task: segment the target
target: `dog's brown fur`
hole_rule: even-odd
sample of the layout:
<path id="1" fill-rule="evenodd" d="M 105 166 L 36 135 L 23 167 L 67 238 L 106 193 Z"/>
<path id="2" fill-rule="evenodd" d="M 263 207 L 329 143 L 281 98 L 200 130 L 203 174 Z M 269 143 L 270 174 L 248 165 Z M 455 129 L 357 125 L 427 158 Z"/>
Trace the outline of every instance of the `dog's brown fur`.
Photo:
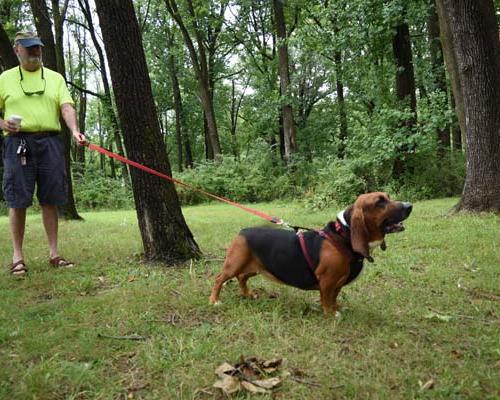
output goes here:
<path id="1" fill-rule="evenodd" d="M 390 220 L 392 224 L 404 220 L 411 211 L 411 204 L 392 201 L 386 193 L 374 192 L 360 195 L 354 204 L 345 211 L 349 218 L 350 232 L 350 242 L 353 251 L 360 254 L 364 257 L 371 259 L 369 252 L 370 247 L 381 245 L 385 246 L 384 239 L 386 222 Z M 241 234 L 236 237 L 228 248 L 226 258 L 221 272 L 217 277 L 210 296 L 210 303 L 215 304 L 219 303 L 219 295 L 223 285 L 227 281 L 235 276 L 238 280 L 243 297 L 253 298 L 255 294 L 247 287 L 247 279 L 260 273 L 267 277 L 279 283 L 283 283 L 268 272 L 266 267 L 252 251 L 248 245 L 246 238 Z M 346 282 L 349 276 L 350 268 L 349 259 L 329 240 L 324 240 L 321 246 L 319 263 L 315 271 L 318 284 L 315 289 L 319 289 L 322 308 L 326 314 L 335 314 L 338 309 L 336 299 L 342 287 Z M 273 247 L 273 242 L 268 244 Z"/>

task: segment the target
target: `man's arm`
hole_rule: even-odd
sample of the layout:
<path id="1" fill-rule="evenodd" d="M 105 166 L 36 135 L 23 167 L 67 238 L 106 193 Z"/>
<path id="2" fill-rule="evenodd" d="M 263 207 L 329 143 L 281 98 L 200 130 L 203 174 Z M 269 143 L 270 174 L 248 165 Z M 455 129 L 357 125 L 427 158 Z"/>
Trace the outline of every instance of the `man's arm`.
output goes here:
<path id="1" fill-rule="evenodd" d="M 62 118 L 63 118 L 67 126 L 71 132 L 75 141 L 76 141 L 78 145 L 85 145 L 87 141 L 83 133 L 79 131 L 77 123 L 76 112 L 71 103 L 65 103 L 60 106 L 61 112 Z"/>

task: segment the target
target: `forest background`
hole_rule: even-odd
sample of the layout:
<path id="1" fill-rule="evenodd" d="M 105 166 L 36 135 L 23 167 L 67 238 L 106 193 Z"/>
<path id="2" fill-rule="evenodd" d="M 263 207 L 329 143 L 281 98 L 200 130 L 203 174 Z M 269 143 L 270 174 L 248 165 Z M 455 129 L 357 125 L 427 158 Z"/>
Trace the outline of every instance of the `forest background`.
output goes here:
<path id="1" fill-rule="evenodd" d="M 302 199 L 312 210 L 350 202 L 361 192 L 383 190 L 409 200 L 460 195 L 464 181 L 464 145 L 440 42 L 437 12 L 433 1 L 289 1 L 281 9 L 281 31 L 276 7 L 269 1 L 178 1 L 136 0 L 134 5 L 141 32 L 162 137 L 175 177 L 211 192 L 244 202 L 267 201 L 278 199 Z M 52 45 L 59 63 L 62 53 L 64 70 L 79 112 L 80 128 L 93 142 L 126 156 L 109 76 L 106 57 L 94 5 L 87 0 L 45 1 L 2 0 L 0 8 L 0 22 L 9 39 L 20 29 L 36 30 L 33 15 L 38 15 L 38 28 L 44 18 L 55 34 Z M 96 153 L 72 147 L 70 151 L 75 201 L 81 210 L 129 208 L 134 204 L 127 167 Z M 177 188 L 182 204 L 194 204 L 208 199 L 193 192 Z M 279 53 L 284 47 L 287 51 L 288 86 L 283 86 L 283 60 Z M 124 38 L 122 59 L 114 62 L 131 63 Z M 285 119 L 291 109 L 292 127 Z M 51 44 L 47 43 L 44 50 L 47 55 Z"/>

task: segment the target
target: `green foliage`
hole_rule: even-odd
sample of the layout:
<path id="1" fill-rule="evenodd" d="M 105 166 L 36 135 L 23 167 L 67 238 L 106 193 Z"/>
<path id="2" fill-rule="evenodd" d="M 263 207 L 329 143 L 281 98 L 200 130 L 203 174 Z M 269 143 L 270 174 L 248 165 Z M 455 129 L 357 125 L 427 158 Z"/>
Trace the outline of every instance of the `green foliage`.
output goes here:
<path id="1" fill-rule="evenodd" d="M 77 206 L 81 210 L 109 209 L 108 210 L 129 208 L 133 208 L 133 198 L 131 190 L 129 186 L 123 183 L 122 179 L 114 179 L 105 175 L 101 170 L 87 167 L 83 176 L 80 176 L 74 179 L 74 194 Z"/>
<path id="2" fill-rule="evenodd" d="M 410 167 L 413 173 L 407 173 L 398 181 L 393 180 L 388 183 L 386 190 L 392 193 L 396 193 L 399 198 L 411 200 L 419 200 L 453 196 L 457 196 L 462 192 L 465 176 L 464 155 L 460 152 L 453 152 L 442 156 L 439 160 L 435 158 L 423 157 L 415 159 Z"/>
<path id="3" fill-rule="evenodd" d="M 233 156 L 223 156 L 216 162 L 208 161 L 197 164 L 195 168 L 184 171 L 175 177 L 193 186 L 217 195 L 227 197 L 232 200 L 250 202 L 271 200 L 290 197 L 297 194 L 297 189 L 293 181 L 293 176 L 276 160 L 266 151 L 262 151 L 267 147 L 263 143 L 251 150 L 246 156 L 237 161 Z M 177 188 L 182 204 L 194 204 L 205 201 L 211 200 L 206 196 L 178 185 Z"/>
<path id="4" fill-rule="evenodd" d="M 316 181 L 315 187 L 311 189 L 311 191 L 305 199 L 306 206 L 314 210 L 320 210 L 334 206 L 351 204 L 354 201 L 358 194 L 362 193 L 366 190 L 367 184 L 363 178 L 355 173 L 355 163 L 344 161 L 331 159 L 322 163 L 322 167 L 318 165 Z"/>

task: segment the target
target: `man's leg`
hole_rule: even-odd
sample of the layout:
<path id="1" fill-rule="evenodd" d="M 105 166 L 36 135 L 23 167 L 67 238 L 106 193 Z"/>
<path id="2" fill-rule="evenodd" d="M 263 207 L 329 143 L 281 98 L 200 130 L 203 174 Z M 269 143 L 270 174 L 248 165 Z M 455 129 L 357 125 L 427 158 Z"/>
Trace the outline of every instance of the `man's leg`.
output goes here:
<path id="1" fill-rule="evenodd" d="M 26 208 L 9 208 L 9 220 L 10 224 L 11 236 L 13 244 L 13 256 L 12 260 L 14 264 L 19 261 L 24 259 L 23 252 L 23 243 L 25 230 L 26 214 Z"/>
<path id="2" fill-rule="evenodd" d="M 49 205 L 41 205 L 43 222 L 47 237 L 48 241 L 50 259 L 53 259 L 59 256 L 58 249 L 58 213 L 57 206 Z"/>

